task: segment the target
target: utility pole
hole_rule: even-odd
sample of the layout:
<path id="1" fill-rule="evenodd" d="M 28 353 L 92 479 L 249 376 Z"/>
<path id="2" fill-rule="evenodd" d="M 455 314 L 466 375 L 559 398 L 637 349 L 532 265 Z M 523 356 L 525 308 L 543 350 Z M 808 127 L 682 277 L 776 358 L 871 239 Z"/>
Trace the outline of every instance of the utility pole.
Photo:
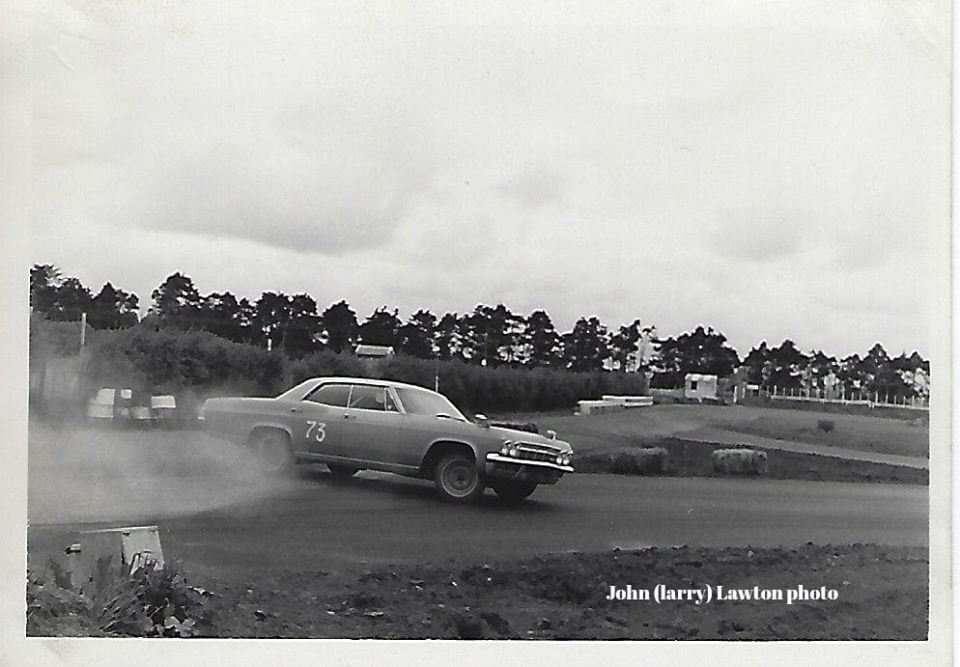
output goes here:
<path id="1" fill-rule="evenodd" d="M 85 332 L 87 320 L 87 316 L 86 312 L 81 313 L 80 334 L 80 348 L 84 347 L 85 343 Z"/>

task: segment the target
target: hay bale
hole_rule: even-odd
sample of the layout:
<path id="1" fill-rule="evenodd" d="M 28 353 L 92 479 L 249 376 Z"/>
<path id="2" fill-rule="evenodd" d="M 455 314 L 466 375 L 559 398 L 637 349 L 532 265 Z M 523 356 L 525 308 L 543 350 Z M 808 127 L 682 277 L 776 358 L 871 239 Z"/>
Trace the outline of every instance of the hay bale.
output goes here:
<path id="1" fill-rule="evenodd" d="M 611 472 L 615 473 L 640 475 L 645 474 L 664 474 L 668 472 L 669 466 L 669 456 L 667 451 L 664 447 L 642 448 L 622 449 L 614 455 L 611 465 Z"/>
<path id="2" fill-rule="evenodd" d="M 766 451 L 744 448 L 718 449 L 713 451 L 712 456 L 713 468 L 715 472 L 737 475 L 758 475 L 767 472 L 767 455 Z"/>

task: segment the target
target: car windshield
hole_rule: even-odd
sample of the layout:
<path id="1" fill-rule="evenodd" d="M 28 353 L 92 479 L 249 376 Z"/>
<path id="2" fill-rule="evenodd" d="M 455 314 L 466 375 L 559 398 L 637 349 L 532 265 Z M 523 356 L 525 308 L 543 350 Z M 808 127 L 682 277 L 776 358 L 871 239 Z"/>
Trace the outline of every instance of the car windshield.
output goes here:
<path id="1" fill-rule="evenodd" d="M 429 391 L 402 387 L 395 389 L 406 412 L 419 415 L 440 416 L 463 421 L 467 421 L 464 415 L 447 399 L 443 396 Z"/>

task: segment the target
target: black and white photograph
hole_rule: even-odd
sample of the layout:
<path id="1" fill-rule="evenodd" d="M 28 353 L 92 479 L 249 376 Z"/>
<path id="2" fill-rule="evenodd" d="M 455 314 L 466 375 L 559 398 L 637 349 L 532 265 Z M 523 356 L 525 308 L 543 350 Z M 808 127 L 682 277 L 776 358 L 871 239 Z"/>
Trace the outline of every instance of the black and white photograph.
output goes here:
<path id="1" fill-rule="evenodd" d="M 442 650 L 461 663 L 675 659 L 749 664 L 839 662 L 951 663 L 951 153 L 952 9 L 950 1 L 488 2 L 39 0 L 8 5 L 0 99 L 14 195 L 4 217 L 4 396 L 7 415 L 9 564 L 4 630 L 34 661 L 102 665 L 114 651 L 135 660 L 246 664 L 286 654 L 293 662 L 439 661 Z"/>

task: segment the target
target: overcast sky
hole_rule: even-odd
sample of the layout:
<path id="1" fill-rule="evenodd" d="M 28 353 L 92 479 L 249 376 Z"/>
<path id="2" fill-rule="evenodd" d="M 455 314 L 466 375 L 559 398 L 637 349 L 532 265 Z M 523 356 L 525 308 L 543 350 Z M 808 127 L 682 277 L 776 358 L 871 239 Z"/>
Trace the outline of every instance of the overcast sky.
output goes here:
<path id="1" fill-rule="evenodd" d="M 321 306 L 346 298 L 362 318 L 377 306 L 464 312 L 481 303 L 504 303 L 519 313 L 545 308 L 563 331 L 580 315 L 596 315 L 611 328 L 638 318 L 670 336 L 703 324 L 724 332 L 742 355 L 762 339 L 845 355 L 880 341 L 893 353 L 930 346 L 927 298 L 933 276 L 928 259 L 947 209 L 949 26 L 939 5 L 882 2 L 560 3 L 333 3 L 158 2 L 36 4 L 32 18 L 33 147 L 31 263 L 53 263 L 96 290 L 108 280 L 150 302 L 150 293 L 170 272 L 185 271 L 203 293 L 226 290 L 255 299 L 263 291 L 310 292 Z"/>

